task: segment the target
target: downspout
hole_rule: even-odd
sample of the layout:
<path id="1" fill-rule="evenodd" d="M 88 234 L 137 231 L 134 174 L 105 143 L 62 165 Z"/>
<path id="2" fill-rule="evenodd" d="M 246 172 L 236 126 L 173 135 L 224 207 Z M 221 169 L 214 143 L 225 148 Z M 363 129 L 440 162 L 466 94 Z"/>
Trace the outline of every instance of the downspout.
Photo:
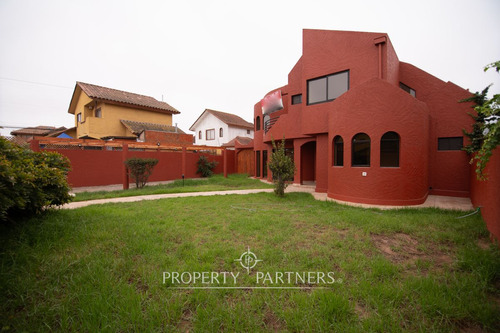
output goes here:
<path id="1" fill-rule="evenodd" d="M 379 79 L 383 79 L 383 57 L 382 48 L 383 44 L 385 44 L 387 40 L 387 38 L 386 36 L 382 36 L 374 39 L 374 43 L 378 46 L 378 77 Z"/>

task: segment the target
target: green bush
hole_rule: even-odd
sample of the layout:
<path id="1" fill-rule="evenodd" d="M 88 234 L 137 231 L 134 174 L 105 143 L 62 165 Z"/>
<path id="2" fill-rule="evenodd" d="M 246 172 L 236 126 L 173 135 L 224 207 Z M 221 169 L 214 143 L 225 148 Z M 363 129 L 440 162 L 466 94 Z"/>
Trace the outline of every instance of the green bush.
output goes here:
<path id="1" fill-rule="evenodd" d="M 202 177 L 209 177 L 213 175 L 213 170 L 218 164 L 218 162 L 214 161 L 209 161 L 207 157 L 203 155 L 202 154 L 197 162 L 197 173 L 201 174 Z"/>
<path id="2" fill-rule="evenodd" d="M 150 158 L 140 158 L 134 157 L 128 159 L 124 162 L 132 178 L 135 180 L 136 188 L 143 188 L 146 184 L 150 175 L 151 175 L 154 167 L 158 163 L 158 159 Z"/>
<path id="3" fill-rule="evenodd" d="M 67 174 L 70 169 L 70 162 L 66 157 L 54 152 L 35 152 L 12 143 L 0 136 L 0 221 L 14 221 L 17 217 L 37 214 L 43 211 L 44 207 L 60 205 L 71 201 L 70 188 L 67 182 Z"/>

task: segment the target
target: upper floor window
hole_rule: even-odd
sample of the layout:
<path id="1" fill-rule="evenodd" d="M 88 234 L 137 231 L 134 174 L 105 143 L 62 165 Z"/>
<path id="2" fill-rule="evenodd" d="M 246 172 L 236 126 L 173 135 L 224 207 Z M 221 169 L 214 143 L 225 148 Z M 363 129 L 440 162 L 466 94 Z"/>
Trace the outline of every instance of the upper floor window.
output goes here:
<path id="1" fill-rule="evenodd" d="M 371 142 L 370 138 L 367 134 L 363 133 L 358 133 L 353 137 L 352 142 L 352 161 L 351 165 L 354 166 L 361 167 L 366 166 L 364 167 L 370 166 L 370 148 Z"/>
<path id="2" fill-rule="evenodd" d="M 247 134 L 250 134 L 251 132 L 248 128 L 247 130 Z"/>
<path id="3" fill-rule="evenodd" d="M 349 71 L 345 71 L 318 78 L 312 79 L 307 82 L 308 92 L 308 105 L 313 104 L 325 102 L 333 100 L 337 98 L 344 93 L 349 90 Z"/>
<path id="4" fill-rule="evenodd" d="M 298 95 L 293 95 L 291 100 L 292 104 L 293 105 L 297 104 L 301 104 L 302 102 L 302 94 L 296 94 Z"/>
<path id="5" fill-rule="evenodd" d="M 210 130 L 206 130 L 206 140 L 215 140 L 215 129 L 208 129 Z"/>
<path id="6" fill-rule="evenodd" d="M 80 123 L 81 123 L 82 119 L 82 115 L 83 114 L 79 113 L 77 115 L 77 122 Z"/>
<path id="7" fill-rule="evenodd" d="M 344 145 L 342 137 L 337 135 L 334 139 L 333 144 L 333 165 L 336 166 L 343 166 L 344 164 L 343 160 L 344 158 Z"/>
<path id="8" fill-rule="evenodd" d="M 411 96 L 416 97 L 416 91 L 408 86 L 400 82 L 400 88 L 409 93 Z"/>
<path id="9" fill-rule="evenodd" d="M 223 128 L 220 128 L 219 131 L 219 137 L 223 137 Z"/>
<path id="10" fill-rule="evenodd" d="M 438 149 L 439 151 L 462 150 L 463 146 L 463 137 L 440 137 L 442 138 L 438 138 Z"/>
<path id="11" fill-rule="evenodd" d="M 98 118 L 102 118 L 102 112 L 101 108 L 97 108 L 95 112 L 95 117 Z"/>
<path id="12" fill-rule="evenodd" d="M 201 141 L 202 137 L 202 131 L 199 131 L 198 136 L 198 137 Z"/>
<path id="13" fill-rule="evenodd" d="M 395 132 L 387 132 L 382 136 L 380 144 L 380 167 L 399 167 L 399 147 L 400 139 L 399 135 Z"/>
<path id="14" fill-rule="evenodd" d="M 255 122 L 256 129 L 254 130 L 259 131 L 261 127 L 260 119 L 260 116 L 257 116 Z"/>

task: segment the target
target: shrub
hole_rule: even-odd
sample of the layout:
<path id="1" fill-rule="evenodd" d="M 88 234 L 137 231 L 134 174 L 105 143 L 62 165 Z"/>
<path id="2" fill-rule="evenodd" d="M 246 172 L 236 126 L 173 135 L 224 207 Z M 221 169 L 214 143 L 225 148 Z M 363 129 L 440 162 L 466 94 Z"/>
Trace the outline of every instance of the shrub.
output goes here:
<path id="1" fill-rule="evenodd" d="M 294 163 L 291 157 L 287 156 L 285 152 L 285 140 L 284 137 L 281 143 L 277 145 L 272 139 L 273 152 L 270 157 L 268 164 L 268 166 L 272 173 L 273 177 L 273 181 L 275 188 L 274 193 L 279 196 L 284 196 L 284 192 L 287 186 L 288 186 L 287 181 L 293 180 L 294 175 L 296 168 Z"/>
<path id="2" fill-rule="evenodd" d="M 209 177 L 213 175 L 213 170 L 218 164 L 218 162 L 214 161 L 209 161 L 207 157 L 203 155 L 202 154 L 197 162 L 198 169 L 197 167 L 197 173 L 201 174 L 202 177 Z"/>
<path id="3" fill-rule="evenodd" d="M 147 184 L 148 179 L 152 172 L 154 167 L 158 162 L 158 160 L 153 158 L 140 158 L 134 157 L 128 159 L 124 162 L 131 176 L 135 180 L 136 188 L 142 188 Z"/>
<path id="4" fill-rule="evenodd" d="M 71 201 L 70 188 L 67 182 L 67 174 L 70 169 L 70 162 L 66 157 L 54 152 L 35 152 L 12 143 L 0 136 L 0 220 L 14 221 L 17 217 L 37 214 L 43 211 L 44 207 L 60 205 Z"/>

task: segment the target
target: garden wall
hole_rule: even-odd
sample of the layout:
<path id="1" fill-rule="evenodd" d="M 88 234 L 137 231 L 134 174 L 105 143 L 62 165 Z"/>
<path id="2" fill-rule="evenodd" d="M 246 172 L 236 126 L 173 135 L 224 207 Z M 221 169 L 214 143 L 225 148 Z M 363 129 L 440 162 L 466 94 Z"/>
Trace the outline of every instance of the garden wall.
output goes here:
<path id="1" fill-rule="evenodd" d="M 59 152 L 70 160 L 72 168 L 68 175 L 68 181 L 72 187 L 95 186 L 121 184 L 126 188 L 129 183 L 134 183 L 133 179 L 128 179 L 124 163 L 126 159 L 133 157 L 159 159 L 148 181 L 164 181 L 181 179 L 183 174 L 185 178 L 197 178 L 201 176 L 196 173 L 198 160 L 201 155 L 205 155 L 210 160 L 218 163 L 213 173 L 226 175 L 235 172 L 236 168 L 235 152 L 221 148 L 192 146 L 177 147 L 137 143 L 115 142 L 108 142 L 97 140 L 67 140 L 69 141 L 42 138 L 31 141 L 31 148 L 36 151 L 43 150 Z"/>
<path id="2" fill-rule="evenodd" d="M 477 180 L 475 171 L 475 167 L 471 167 L 471 200 L 475 208 L 476 207 L 481 207 L 480 211 L 485 222 L 492 236 L 500 243 L 500 148 L 495 148 L 485 170 L 487 177 L 486 181 Z"/>

